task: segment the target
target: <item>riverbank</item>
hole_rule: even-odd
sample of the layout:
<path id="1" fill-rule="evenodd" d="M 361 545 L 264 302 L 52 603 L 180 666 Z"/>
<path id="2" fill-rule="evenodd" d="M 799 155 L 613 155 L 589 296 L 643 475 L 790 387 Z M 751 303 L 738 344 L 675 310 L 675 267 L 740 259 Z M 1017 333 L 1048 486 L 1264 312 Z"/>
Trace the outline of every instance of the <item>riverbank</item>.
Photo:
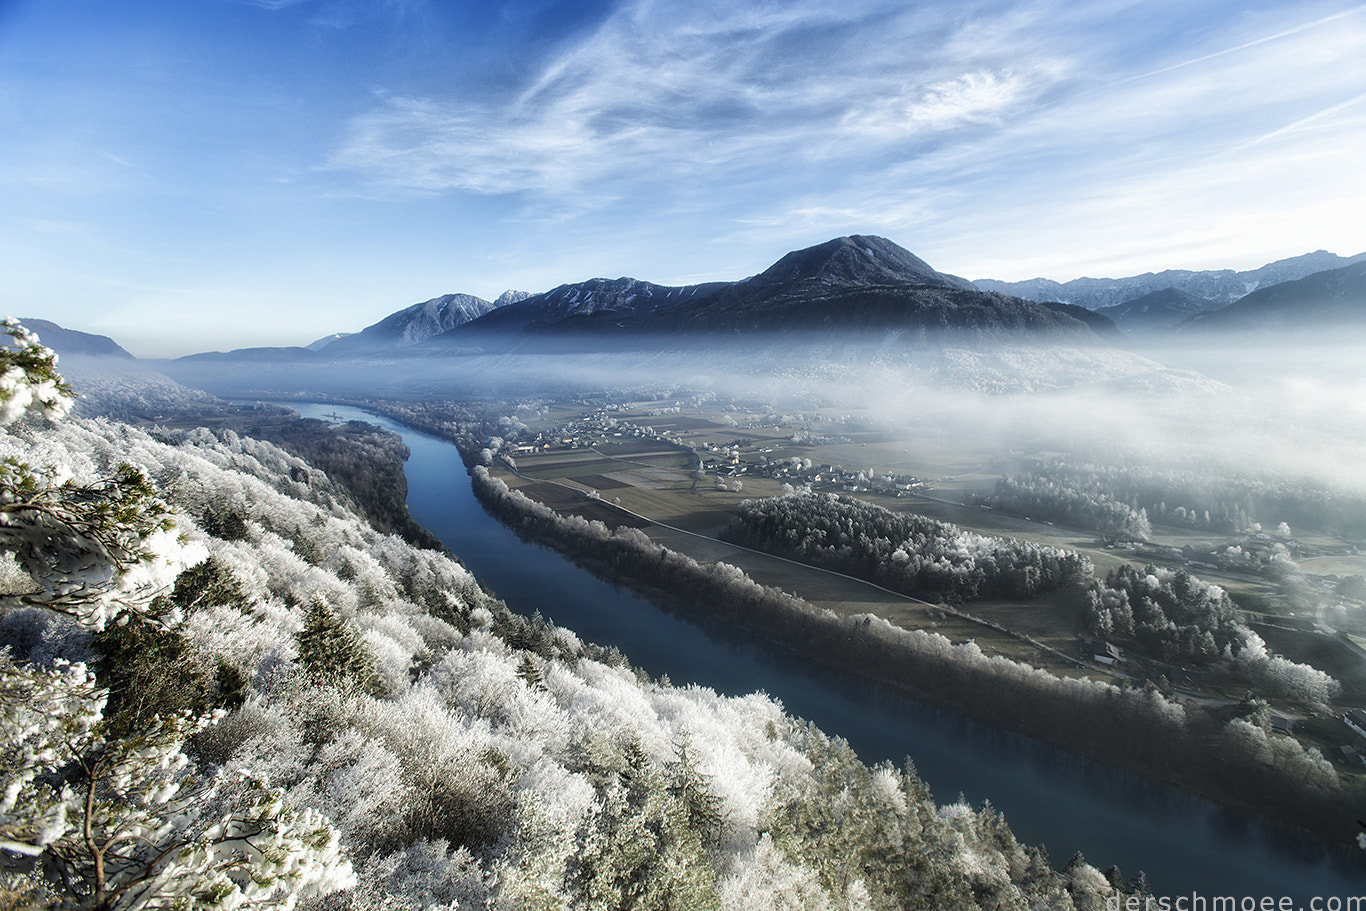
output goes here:
<path id="1" fill-rule="evenodd" d="M 1327 845 L 1348 845 L 1355 834 L 1358 797 L 1339 787 L 1305 785 L 1315 769 L 1310 756 L 1282 751 L 1277 765 L 1257 760 L 1240 728 L 1221 724 L 1201 710 L 1173 705 L 1152 689 L 1122 689 L 1088 680 L 1064 679 L 1000 658 L 988 658 L 970 644 L 956 646 L 933 634 L 898 629 L 873 617 L 841 619 L 775 589 L 760 587 L 726 564 L 704 565 L 657 545 L 636 530 L 607 528 L 575 516 L 564 516 L 511 490 L 480 468 L 472 471 L 476 496 L 500 520 L 612 580 L 626 583 L 677 608 L 698 612 L 744 627 L 804 656 L 846 672 L 867 676 L 992 724 L 1019 731 L 1087 757 L 1193 792 L 1323 839 Z"/>
<path id="2" fill-rule="evenodd" d="M 412 414 L 374 415 L 330 404 L 318 406 L 320 414 L 339 410 L 350 418 L 367 420 L 402 434 L 413 455 L 406 464 L 413 518 L 437 535 L 496 594 L 527 617 L 538 612 L 586 640 L 616 648 L 653 676 L 737 696 L 760 691 L 779 698 L 788 712 L 848 741 L 866 761 L 901 765 L 909 755 L 942 804 L 991 802 L 1023 841 L 1046 845 L 1058 864 L 1080 851 L 1101 870 L 1115 864 L 1129 875 L 1145 870 L 1155 895 L 1295 896 L 1305 908 L 1310 897 L 1366 895 L 1366 872 L 1355 849 L 1324 850 L 1322 839 L 1275 826 L 1216 803 L 1046 743 L 911 695 L 906 687 L 877 684 L 866 674 L 844 673 L 774 643 L 772 638 L 701 610 L 639 598 L 610 566 L 596 575 L 492 516 L 475 498 L 468 472 L 451 441 L 453 424 L 411 420 Z"/>

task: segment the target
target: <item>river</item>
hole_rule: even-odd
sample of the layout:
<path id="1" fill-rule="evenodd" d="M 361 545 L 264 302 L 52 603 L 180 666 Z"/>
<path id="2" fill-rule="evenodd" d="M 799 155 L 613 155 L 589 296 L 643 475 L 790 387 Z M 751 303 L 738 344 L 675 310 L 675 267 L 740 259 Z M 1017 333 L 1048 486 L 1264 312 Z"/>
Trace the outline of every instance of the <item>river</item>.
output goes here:
<path id="1" fill-rule="evenodd" d="M 701 622 L 665 611 L 584 571 L 551 549 L 524 542 L 486 513 L 476 500 L 454 445 L 375 415 L 342 405 L 287 403 L 306 416 L 364 420 L 400 434 L 412 452 L 406 467 L 409 512 L 512 609 L 527 614 L 536 611 L 590 641 L 619 648 L 639 668 L 677 683 L 696 683 L 733 696 L 760 690 L 780 700 L 789 713 L 811 720 L 827 733 L 845 738 L 866 762 L 912 760 L 940 803 L 964 797 L 975 806 L 989 799 L 1022 841 L 1045 845 L 1057 866 L 1079 851 L 1100 870 L 1116 864 L 1130 877 L 1144 870 L 1154 896 L 1185 897 L 1290 898 L 1295 911 L 1337 911 L 1331 904 L 1311 905 L 1313 897 L 1366 896 L 1366 868 L 1350 855 L 1329 860 L 1319 848 L 1279 835 L 1267 826 L 1176 789 L 1152 784 L 1026 737 L 929 706 L 891 688 L 821 668 L 751 636 L 713 622 Z"/>

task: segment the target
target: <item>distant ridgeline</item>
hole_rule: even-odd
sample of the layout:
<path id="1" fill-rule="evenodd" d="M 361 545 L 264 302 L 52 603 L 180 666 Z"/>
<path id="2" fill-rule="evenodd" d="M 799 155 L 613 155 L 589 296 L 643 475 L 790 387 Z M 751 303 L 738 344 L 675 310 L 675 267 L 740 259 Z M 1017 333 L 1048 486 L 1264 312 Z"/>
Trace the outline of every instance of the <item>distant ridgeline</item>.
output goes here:
<path id="1" fill-rule="evenodd" d="M 1366 323 L 1366 253 L 1345 257 L 1322 251 L 1273 262 L 1253 270 L 1169 270 L 1122 278 L 1081 278 L 1062 283 L 1040 278 L 1015 283 L 981 278 L 974 283 L 977 287 L 1038 301 L 1058 301 L 1084 307 L 1108 318 L 1126 333 L 1208 330 L 1288 330 L 1293 333 L 1321 331 L 1324 326 Z"/>
<path id="2" fill-rule="evenodd" d="M 447 294 L 395 312 L 358 333 L 329 335 L 305 348 L 252 349 L 191 355 L 182 362 L 234 361 L 320 363 L 365 357 L 469 354 L 481 351 L 681 346 L 703 341 L 712 346 L 728 341 L 749 346 L 799 337 L 889 340 L 904 345 L 941 342 L 998 343 L 1017 339 L 1088 345 L 1121 338 L 1109 319 L 1066 304 L 1039 303 L 977 288 L 968 280 L 936 271 L 924 261 L 884 238 L 854 235 L 790 253 L 762 273 L 739 281 L 668 287 L 632 278 L 594 279 L 563 285 L 541 294 L 508 291 L 492 303 L 467 294 Z"/>
<path id="3" fill-rule="evenodd" d="M 895 331 L 910 340 L 945 335 L 979 341 L 999 341 L 1018 334 L 1076 343 L 1097 341 L 1093 326 L 1063 310 L 979 289 L 967 280 L 938 272 L 922 260 L 883 237 L 848 236 L 788 254 L 764 272 L 741 281 L 670 287 L 627 278 L 571 283 L 500 308 L 439 337 L 444 344 L 489 344 L 497 337 L 543 341 L 571 337 L 581 342 L 587 337 L 688 338 L 756 337 L 815 333 L 884 335 Z"/>

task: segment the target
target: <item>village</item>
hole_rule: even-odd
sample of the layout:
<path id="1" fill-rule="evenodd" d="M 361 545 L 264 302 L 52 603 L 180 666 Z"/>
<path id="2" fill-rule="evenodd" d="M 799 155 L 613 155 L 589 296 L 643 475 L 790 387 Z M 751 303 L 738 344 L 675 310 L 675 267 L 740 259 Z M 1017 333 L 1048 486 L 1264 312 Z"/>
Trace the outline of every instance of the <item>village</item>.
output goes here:
<path id="1" fill-rule="evenodd" d="M 930 482 L 911 474 L 852 469 L 830 463 L 816 464 L 808 457 L 781 454 L 780 450 L 824 444 L 853 443 L 849 438 L 824 436 L 799 442 L 735 434 L 727 441 L 699 439 L 695 429 L 649 425 L 615 416 L 628 410 L 628 405 L 601 405 L 586 414 L 537 433 L 534 438 L 505 443 L 495 455 L 506 462 L 519 456 L 557 451 L 590 449 L 625 440 L 656 443 L 675 449 L 690 460 L 693 480 L 700 483 L 710 476 L 718 486 L 746 478 L 763 478 L 814 491 L 869 493 L 895 497 L 934 490 Z"/>

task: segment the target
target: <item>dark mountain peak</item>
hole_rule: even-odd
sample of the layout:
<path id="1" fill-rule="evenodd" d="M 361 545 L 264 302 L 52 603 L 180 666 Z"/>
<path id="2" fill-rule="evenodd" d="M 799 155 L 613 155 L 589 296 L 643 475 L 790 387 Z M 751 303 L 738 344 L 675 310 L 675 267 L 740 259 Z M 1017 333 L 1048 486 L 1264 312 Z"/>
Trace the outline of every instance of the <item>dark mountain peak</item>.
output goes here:
<path id="1" fill-rule="evenodd" d="M 39 335 L 41 343 L 61 355 L 75 355 L 101 357 L 113 357 L 132 360 L 134 356 L 108 337 L 65 328 L 49 320 L 37 318 L 25 318 L 20 320 L 22 325 Z"/>
<path id="2" fill-rule="evenodd" d="M 927 263 L 898 245 L 882 237 L 867 235 L 852 235 L 838 238 L 805 249 L 791 252 L 748 282 L 764 284 L 807 282 L 848 285 L 915 284 L 972 289 L 972 284 L 964 279 L 938 272 Z"/>

